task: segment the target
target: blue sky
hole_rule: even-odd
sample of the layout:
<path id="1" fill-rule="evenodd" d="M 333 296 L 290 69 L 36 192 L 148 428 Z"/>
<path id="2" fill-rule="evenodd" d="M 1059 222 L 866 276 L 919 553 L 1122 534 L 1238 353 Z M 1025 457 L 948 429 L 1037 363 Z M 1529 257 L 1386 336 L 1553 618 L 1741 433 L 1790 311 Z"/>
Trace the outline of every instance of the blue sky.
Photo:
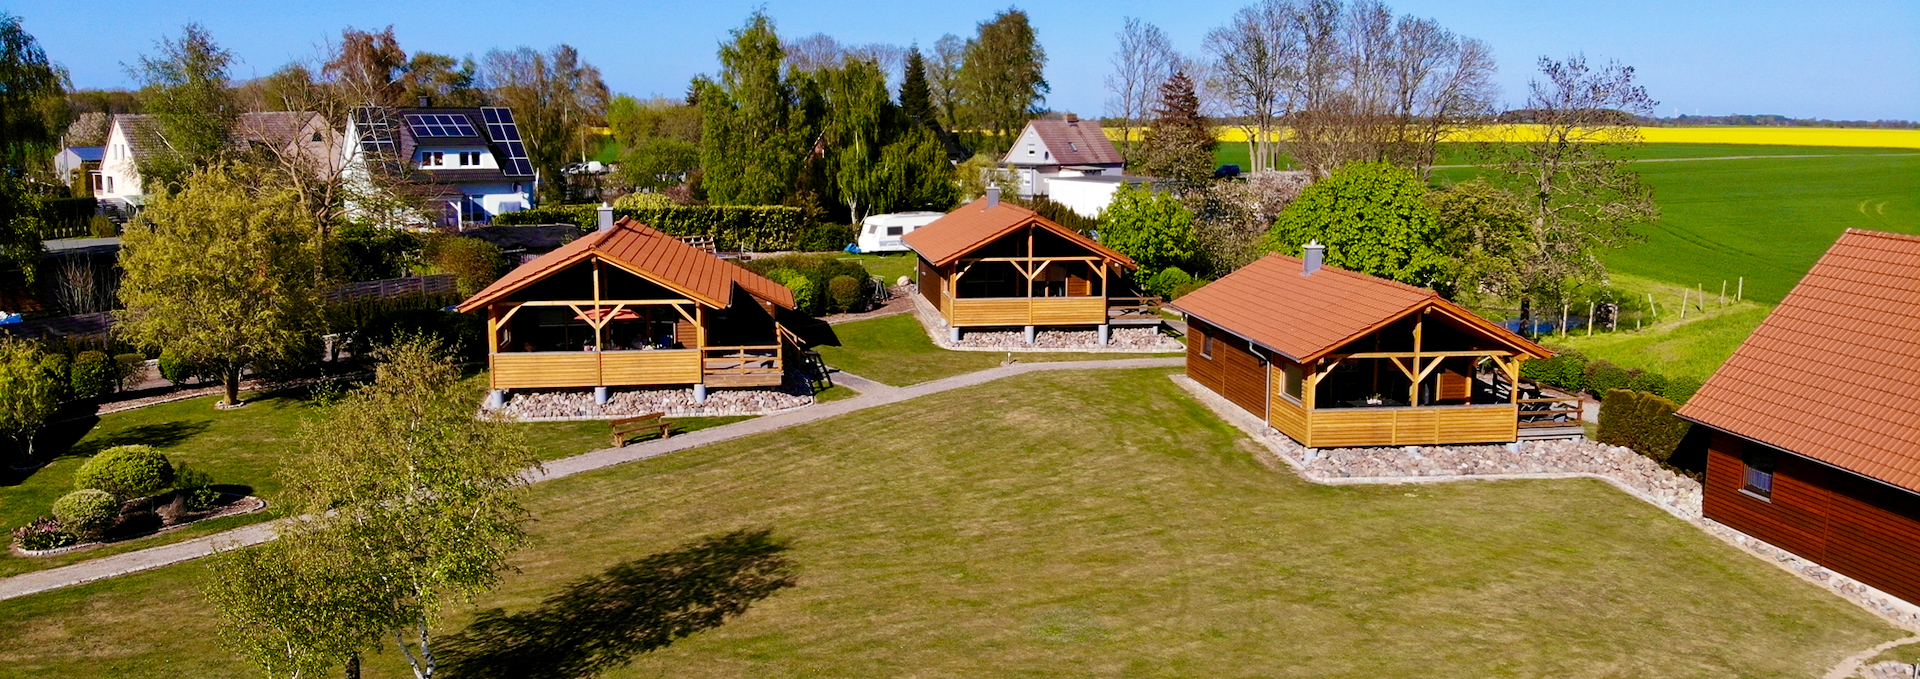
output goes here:
<path id="1" fill-rule="evenodd" d="M 291 59 L 308 56 L 343 27 L 376 28 L 393 24 L 404 49 L 479 55 L 494 47 L 573 45 L 600 69 L 615 92 L 679 95 L 692 75 L 716 69 L 715 46 L 756 7 L 764 6 L 789 38 L 823 31 L 847 43 L 883 42 L 929 46 L 943 34 L 970 35 L 976 23 L 1009 6 L 1003 2 L 728 0 L 563 3 L 415 0 L 394 3 L 244 2 L 130 0 L 80 11 L 73 3 L 36 1 L 7 5 L 83 88 L 129 86 L 122 67 L 191 20 L 202 23 L 243 59 L 236 76 L 265 75 Z M 1725 3 L 1631 0 L 1600 3 L 1402 0 L 1390 3 L 1397 11 L 1438 19 L 1446 28 L 1490 42 L 1500 62 L 1499 82 L 1509 104 L 1522 101 L 1535 59 L 1581 51 L 1592 57 L 1617 59 L 1636 67 L 1663 114 L 1769 113 L 1837 119 L 1920 119 L 1920 0 Z M 1106 2 L 1024 3 L 1049 54 L 1050 107 L 1098 115 L 1106 98 L 1102 82 L 1123 16 L 1137 16 L 1165 28 L 1183 51 L 1198 54 L 1204 32 L 1223 23 L 1246 2 L 1113 0 Z"/>

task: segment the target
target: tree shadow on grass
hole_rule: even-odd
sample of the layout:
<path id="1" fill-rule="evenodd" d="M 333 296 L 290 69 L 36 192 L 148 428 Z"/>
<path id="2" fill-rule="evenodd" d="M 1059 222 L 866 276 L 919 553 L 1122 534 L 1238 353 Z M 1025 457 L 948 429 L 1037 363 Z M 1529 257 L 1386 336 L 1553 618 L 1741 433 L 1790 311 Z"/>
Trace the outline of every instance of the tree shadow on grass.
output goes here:
<path id="1" fill-rule="evenodd" d="M 785 540 L 773 538 L 771 529 L 737 531 L 696 541 L 676 550 L 622 563 L 605 572 L 569 583 L 533 610 L 510 614 L 501 609 L 484 610 L 467 628 L 439 643 L 438 669 L 457 679 L 507 678 L 574 679 L 595 676 L 624 665 L 640 654 L 665 647 L 679 639 L 720 625 L 727 619 L 744 613 L 751 604 L 795 584 L 793 562 L 783 554 L 789 548 Z"/>
<path id="2" fill-rule="evenodd" d="M 53 425 L 42 431 L 36 439 L 37 460 L 47 461 L 70 457 L 90 457 L 109 448 L 122 445 L 143 444 L 163 449 L 174 446 L 208 430 L 212 423 L 206 420 L 180 420 L 151 424 L 138 425 L 86 439 L 100 421 L 98 417 L 90 416 Z M 15 486 L 30 478 L 45 466 L 22 470 L 0 469 L 0 486 Z"/>

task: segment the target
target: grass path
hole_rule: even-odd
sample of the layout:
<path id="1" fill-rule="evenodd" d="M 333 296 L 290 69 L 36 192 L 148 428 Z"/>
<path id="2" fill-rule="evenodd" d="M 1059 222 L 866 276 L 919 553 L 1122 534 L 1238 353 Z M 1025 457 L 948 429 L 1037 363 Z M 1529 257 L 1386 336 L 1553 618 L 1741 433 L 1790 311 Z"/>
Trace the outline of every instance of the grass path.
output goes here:
<path id="1" fill-rule="evenodd" d="M 792 540 L 800 585 L 758 604 L 748 614 L 607 673 L 622 677 L 1320 676 L 1813 677 L 1861 649 L 1904 635 L 1867 614 L 1596 481 L 1493 482 L 1415 487 L 1320 487 L 1260 463 L 1250 441 L 1178 390 L 1159 370 L 1046 371 L 983 384 L 632 464 L 580 473 L 534 487 L 534 545 L 514 558 L 518 570 L 474 606 L 526 609 L 566 581 L 712 533 L 765 526 Z M 206 570 L 197 562 L 0 604 L 11 634 L 0 636 L 0 676 L 244 676 L 252 672 L 220 648 L 195 586 Z M 368 679 L 405 676 L 404 662 L 391 650 L 367 657 Z M 463 608 L 439 622 L 443 631 L 459 630 L 472 614 Z"/>

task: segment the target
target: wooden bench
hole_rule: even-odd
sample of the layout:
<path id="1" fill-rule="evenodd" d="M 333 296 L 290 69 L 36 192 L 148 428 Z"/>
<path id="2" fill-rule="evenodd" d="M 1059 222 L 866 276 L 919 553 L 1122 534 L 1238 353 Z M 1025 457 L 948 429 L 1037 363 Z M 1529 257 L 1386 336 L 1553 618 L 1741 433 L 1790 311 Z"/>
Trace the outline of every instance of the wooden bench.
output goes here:
<path id="1" fill-rule="evenodd" d="M 658 429 L 661 439 L 670 437 L 672 422 L 663 418 L 663 411 L 650 414 L 614 420 L 611 423 L 612 447 L 620 447 L 626 445 L 626 439 L 633 434 L 650 430 Z"/>

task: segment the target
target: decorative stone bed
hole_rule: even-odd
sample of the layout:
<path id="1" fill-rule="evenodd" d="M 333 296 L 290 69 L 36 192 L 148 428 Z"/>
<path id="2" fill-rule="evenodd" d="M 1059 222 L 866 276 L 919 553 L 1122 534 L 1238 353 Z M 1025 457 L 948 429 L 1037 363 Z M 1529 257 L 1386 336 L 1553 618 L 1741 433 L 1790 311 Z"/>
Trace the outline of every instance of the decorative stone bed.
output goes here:
<path id="1" fill-rule="evenodd" d="M 1185 345 L 1161 332 L 1162 326 L 1109 326 L 1109 344 L 1098 344 L 1097 329 L 1073 330 L 1039 330 L 1033 344 L 1026 344 L 1024 330 L 965 330 L 959 343 L 951 341 L 946 321 L 916 292 L 907 292 L 913 301 L 915 315 L 934 343 L 944 349 L 960 351 L 1005 352 L 1052 352 L 1063 351 L 1105 353 L 1153 353 L 1186 351 Z"/>
<path id="2" fill-rule="evenodd" d="M 43 557 L 90 549 L 104 545 L 133 541 L 182 529 L 204 521 L 257 512 L 265 508 L 268 504 L 260 498 L 252 496 L 240 496 L 229 494 L 230 500 L 225 504 L 187 520 L 164 526 L 154 530 L 133 535 L 119 536 L 109 540 L 85 542 L 44 550 L 29 550 L 21 548 L 16 544 L 9 546 L 11 554 L 26 557 Z"/>
<path id="3" fill-rule="evenodd" d="M 1180 373 L 1170 377 L 1217 414 L 1264 445 L 1276 457 L 1310 482 L 1334 485 L 1429 483 L 1484 479 L 1541 479 L 1586 477 L 1599 479 L 1690 523 L 1704 531 L 1818 585 L 1884 618 L 1901 628 L 1920 633 L 1920 607 L 1904 601 L 1702 516 L 1702 489 L 1698 481 L 1665 468 L 1627 448 L 1601 444 L 1584 438 L 1524 442 L 1514 445 L 1426 446 L 1367 448 L 1309 449 L 1267 426 L 1256 417 Z"/>
<path id="4" fill-rule="evenodd" d="M 692 388 L 611 390 L 607 404 L 595 404 L 591 390 L 512 391 L 502 408 L 485 412 L 522 422 L 615 419 L 662 412 L 671 417 L 744 416 L 772 414 L 810 405 L 815 402 L 804 386 L 790 384 L 779 389 L 710 389 L 705 403 L 696 403 Z"/>

